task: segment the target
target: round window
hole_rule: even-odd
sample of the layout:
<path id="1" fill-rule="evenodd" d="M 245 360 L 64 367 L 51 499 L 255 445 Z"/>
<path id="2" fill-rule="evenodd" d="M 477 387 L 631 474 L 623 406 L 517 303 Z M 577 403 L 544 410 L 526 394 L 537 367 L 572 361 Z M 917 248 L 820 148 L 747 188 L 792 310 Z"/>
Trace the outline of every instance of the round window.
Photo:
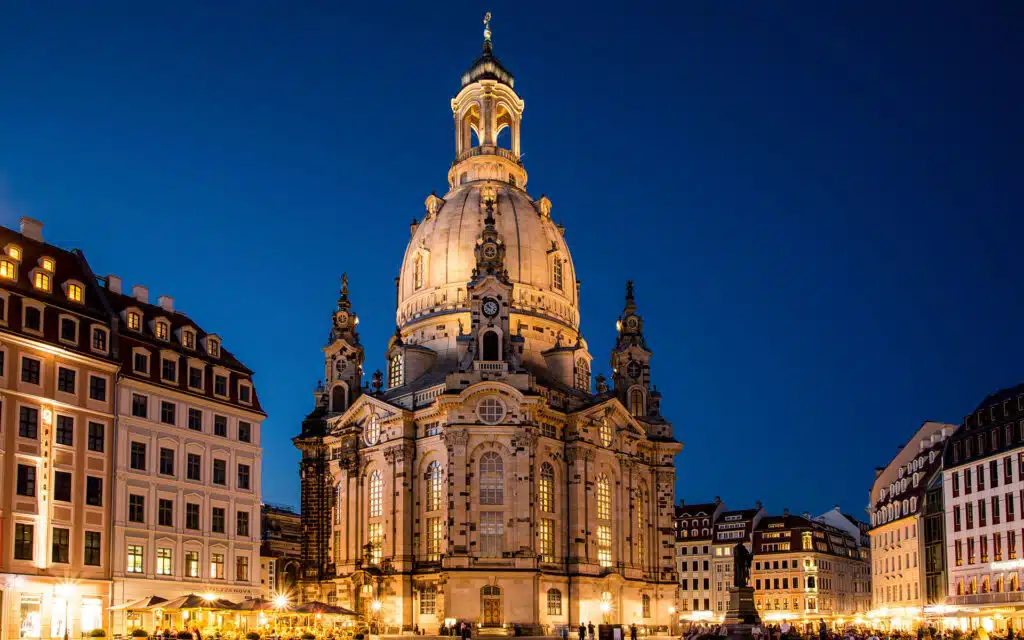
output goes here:
<path id="1" fill-rule="evenodd" d="M 371 414 L 364 430 L 364 436 L 365 440 L 368 445 L 373 445 L 377 443 L 380 437 L 381 432 L 379 420 L 376 414 Z"/>
<path id="2" fill-rule="evenodd" d="M 491 397 L 483 400 L 479 403 L 477 410 L 478 415 L 481 421 L 488 424 L 496 424 L 502 421 L 506 414 L 506 409 L 502 401 L 496 398 Z"/>

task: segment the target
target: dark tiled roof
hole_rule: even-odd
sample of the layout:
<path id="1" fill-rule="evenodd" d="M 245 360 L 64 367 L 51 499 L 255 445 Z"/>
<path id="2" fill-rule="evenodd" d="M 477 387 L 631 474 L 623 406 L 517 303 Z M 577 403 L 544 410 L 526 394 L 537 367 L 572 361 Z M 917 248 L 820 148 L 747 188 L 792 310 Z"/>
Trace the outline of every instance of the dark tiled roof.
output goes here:
<path id="1" fill-rule="evenodd" d="M 704 504 L 678 505 L 675 508 L 675 518 L 681 518 L 696 517 L 706 515 L 712 517 L 719 504 L 717 503 L 702 503 Z"/>
<path id="2" fill-rule="evenodd" d="M 1024 382 L 1015 386 L 1003 389 L 989 395 L 981 401 L 974 411 L 976 413 L 993 405 L 1001 404 L 1004 400 L 1015 399 L 1024 394 Z"/>

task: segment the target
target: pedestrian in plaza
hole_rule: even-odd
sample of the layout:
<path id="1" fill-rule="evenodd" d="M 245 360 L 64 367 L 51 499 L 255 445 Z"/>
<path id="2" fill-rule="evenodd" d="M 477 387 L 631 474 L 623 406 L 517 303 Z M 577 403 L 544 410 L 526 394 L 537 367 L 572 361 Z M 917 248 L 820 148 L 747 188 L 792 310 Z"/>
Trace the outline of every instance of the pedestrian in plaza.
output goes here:
<path id="1" fill-rule="evenodd" d="M 589 620 L 587 626 L 589 638 L 591 640 L 595 640 L 595 628 L 591 621 L 590 623 Z"/>
<path id="2" fill-rule="evenodd" d="M 562 640 L 568 640 L 569 636 L 569 632 L 568 625 L 564 625 L 561 630 L 561 631 L 560 635 Z"/>
<path id="3" fill-rule="evenodd" d="M 582 622 L 578 625 L 578 640 L 586 640 L 586 629 Z"/>
<path id="4" fill-rule="evenodd" d="M 818 635 L 819 633 L 819 640 L 828 640 L 828 630 L 826 624 L 822 617 L 819 620 Z"/>

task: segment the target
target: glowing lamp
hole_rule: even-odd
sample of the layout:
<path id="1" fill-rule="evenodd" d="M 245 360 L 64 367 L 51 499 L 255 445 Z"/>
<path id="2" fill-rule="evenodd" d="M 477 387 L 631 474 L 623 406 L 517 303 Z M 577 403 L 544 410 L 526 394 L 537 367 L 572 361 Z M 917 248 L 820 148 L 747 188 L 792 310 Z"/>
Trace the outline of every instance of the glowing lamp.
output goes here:
<path id="1" fill-rule="evenodd" d="M 610 610 L 610 603 L 606 601 L 602 601 L 600 605 L 600 611 L 603 613 L 608 613 Z"/>
<path id="2" fill-rule="evenodd" d="M 216 599 L 216 595 L 212 593 L 207 593 L 202 595 L 203 599 L 208 602 L 212 601 Z"/>
<path id="3" fill-rule="evenodd" d="M 379 600 L 373 600 L 371 606 L 373 610 L 373 611 L 378 612 L 381 610 L 382 606 L 382 602 Z"/>
<path id="4" fill-rule="evenodd" d="M 274 598 L 274 606 L 279 609 L 287 608 L 288 604 L 288 597 L 282 594 L 278 595 Z"/>

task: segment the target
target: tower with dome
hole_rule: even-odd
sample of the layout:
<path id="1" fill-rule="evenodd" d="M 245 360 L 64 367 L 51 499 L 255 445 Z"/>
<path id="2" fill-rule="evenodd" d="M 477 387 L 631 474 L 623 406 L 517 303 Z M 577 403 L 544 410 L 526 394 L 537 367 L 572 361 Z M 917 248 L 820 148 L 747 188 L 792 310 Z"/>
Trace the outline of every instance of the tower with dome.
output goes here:
<path id="1" fill-rule="evenodd" d="M 561 626 L 603 622 L 657 626 L 670 625 L 676 590 L 673 534 L 675 455 L 683 448 L 661 413 L 638 303 L 628 282 L 611 363 L 611 382 L 590 376 L 592 355 L 580 330 L 579 284 L 562 228 L 551 219 L 552 201 L 529 196 L 520 150 L 523 103 L 512 75 L 494 55 L 488 23 L 482 53 L 461 78 L 461 89 L 451 101 L 455 128 L 455 158 L 448 172 L 448 192 L 428 195 L 422 219 L 414 224 L 398 278 L 396 329 L 387 346 L 385 369 L 365 377 L 357 314 L 345 278 L 325 348 L 325 383 L 315 389 L 315 405 L 293 442 L 301 451 L 303 567 L 299 598 L 324 600 L 356 610 L 393 631 L 436 630 L 447 621 L 467 621 L 499 634 L 517 625 L 526 633 L 553 632 Z"/>

